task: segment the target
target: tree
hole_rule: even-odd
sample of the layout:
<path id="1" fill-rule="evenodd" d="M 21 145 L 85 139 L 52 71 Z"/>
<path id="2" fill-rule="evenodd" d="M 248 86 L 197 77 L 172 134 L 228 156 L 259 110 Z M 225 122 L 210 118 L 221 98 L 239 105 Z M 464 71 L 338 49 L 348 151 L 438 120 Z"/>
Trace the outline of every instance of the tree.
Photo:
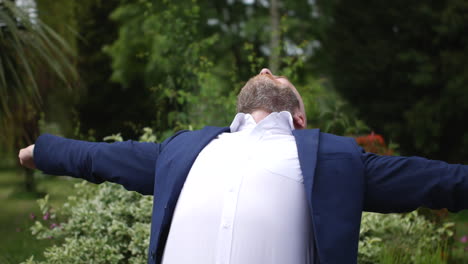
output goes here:
<path id="1" fill-rule="evenodd" d="M 270 13 L 271 33 L 270 48 L 269 67 L 272 72 L 278 72 L 280 47 L 280 20 L 279 13 L 278 0 L 270 0 Z"/>
<path id="2" fill-rule="evenodd" d="M 351 1 L 319 1 L 322 13 L 317 23 L 325 25 L 321 41 L 321 54 L 324 68 L 338 91 L 358 109 L 361 116 L 374 130 L 399 143 L 403 155 L 422 155 L 437 159 L 442 159 L 452 162 L 468 162 L 468 125 L 465 121 L 465 116 L 468 111 L 468 63 L 468 50 L 466 46 L 468 39 L 468 18 L 465 14 L 468 10 L 468 1 L 460 0 L 431 2 L 423 1 L 378 1 L 369 2 Z"/>
<path id="3" fill-rule="evenodd" d="M 0 125 L 2 132 L 0 143 L 8 149 L 17 149 L 33 142 L 39 132 L 38 126 L 39 114 L 41 107 L 41 96 L 47 93 L 39 84 L 39 73 L 46 69 L 58 77 L 63 83 L 63 88 L 70 87 L 72 82 L 77 76 L 73 64 L 70 59 L 72 52 L 62 38 L 39 20 L 36 16 L 17 7 L 14 1 L 2 0 L 0 4 L 0 51 L 0 98 Z M 34 190 L 34 182 L 31 171 L 26 171 L 26 189 L 30 191 Z"/>
<path id="4" fill-rule="evenodd" d="M 149 125 L 159 133 L 191 126 L 196 129 L 198 124 L 227 125 L 235 109 L 235 97 L 245 81 L 273 61 L 272 66 L 277 65 L 280 74 L 289 75 L 296 84 L 303 84 L 304 89 L 311 90 L 309 83 L 317 80 L 309 70 L 310 64 L 303 64 L 305 57 L 309 57 L 314 33 L 312 24 L 303 22 L 310 19 L 314 6 L 305 1 L 282 0 L 274 8 L 264 1 L 192 1 L 188 0 L 166 1 L 109 1 L 104 5 L 98 0 L 85 0 L 78 5 L 77 20 L 77 30 L 85 41 L 78 42 L 79 70 L 84 80 L 84 92 L 77 110 L 83 135 L 94 131 L 95 139 L 100 140 L 106 135 L 119 132 L 128 138 L 134 138 L 142 127 Z M 274 16 L 270 15 L 270 9 L 276 10 Z M 272 32 L 276 32 L 273 43 Z M 275 25 L 271 26 L 273 16 Z M 293 65 L 299 66 L 291 70 Z"/>
<path id="5" fill-rule="evenodd" d="M 127 137 L 131 138 L 135 133 L 133 126 L 136 124 L 149 123 L 152 117 L 148 102 L 149 94 L 140 88 L 140 84 L 136 83 L 128 89 L 116 82 L 111 81 L 112 69 L 111 64 L 113 59 L 102 48 L 112 44 L 118 37 L 118 24 L 109 18 L 110 14 L 119 6 L 122 1 L 118 0 L 105 1 L 95 0 L 87 0 L 75 5 L 75 18 L 77 22 L 76 29 L 80 36 L 77 42 L 77 52 L 79 59 L 77 65 L 78 70 L 82 79 L 82 92 L 76 108 L 76 117 L 79 122 L 78 127 L 79 133 L 84 136 L 93 136 L 97 141 L 110 134 L 120 132 Z"/>

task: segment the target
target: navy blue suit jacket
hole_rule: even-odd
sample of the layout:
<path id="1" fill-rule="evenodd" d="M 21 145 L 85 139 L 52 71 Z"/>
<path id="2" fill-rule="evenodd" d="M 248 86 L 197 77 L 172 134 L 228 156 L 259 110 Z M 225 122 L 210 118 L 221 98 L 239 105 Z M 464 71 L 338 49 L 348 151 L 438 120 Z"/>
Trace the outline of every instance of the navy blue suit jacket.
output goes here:
<path id="1" fill-rule="evenodd" d="M 422 206 L 433 208 L 447 208 L 452 211 L 457 211 L 468 207 L 468 166 L 448 164 L 444 162 L 415 157 L 381 156 L 363 151 L 352 138 L 342 137 L 307 129 L 293 131 L 296 141 L 302 173 L 313 225 L 316 257 L 320 263 L 357 263 L 357 257 L 360 221 L 362 211 L 368 211 L 385 213 L 410 211 Z M 34 159 L 38 168 L 48 174 L 67 175 L 82 178 L 95 183 L 107 181 L 121 184 L 127 189 L 154 196 L 151 235 L 148 262 L 152 264 L 161 262 L 162 257 L 176 203 L 188 173 L 199 152 L 214 138 L 222 132 L 229 132 L 229 128 L 208 127 L 197 131 L 182 131 L 160 144 L 129 141 L 113 143 L 93 143 L 67 139 L 45 134 L 38 138 L 34 152 Z"/>

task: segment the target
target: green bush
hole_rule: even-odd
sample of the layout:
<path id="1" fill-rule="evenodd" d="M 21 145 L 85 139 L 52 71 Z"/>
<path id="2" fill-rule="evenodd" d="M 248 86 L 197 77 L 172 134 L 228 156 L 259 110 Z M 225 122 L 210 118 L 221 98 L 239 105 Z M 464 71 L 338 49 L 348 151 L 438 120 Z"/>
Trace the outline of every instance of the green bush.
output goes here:
<path id="1" fill-rule="evenodd" d="M 407 214 L 387 214 L 363 213 L 360 232 L 359 249 L 359 263 L 363 264 L 382 263 L 445 263 L 440 254 L 446 248 L 448 240 L 453 236 L 453 228 L 454 224 L 449 222 L 445 223 L 441 226 L 436 225 L 414 211 Z M 421 261 L 428 258 L 433 261 L 428 262 Z"/>
<path id="2" fill-rule="evenodd" d="M 152 197 L 128 191 L 116 184 L 108 183 L 96 185 L 84 182 L 76 184 L 77 194 L 68 198 L 67 203 L 57 212 L 49 207 L 48 196 L 38 201 L 44 216 L 41 221 L 36 221 L 32 229 L 34 235 L 40 239 L 56 239 L 58 244 L 49 248 L 44 252 L 46 261 L 42 262 L 35 262 L 32 256 L 26 263 L 146 263 L 149 238 L 152 204 Z M 359 253 L 359 263 L 363 264 L 372 263 L 424 263 L 417 260 L 427 258 L 438 259 L 442 264 L 440 253 L 448 238 L 454 235 L 450 228 L 454 225 L 448 222 L 440 228 L 415 212 L 403 215 L 364 213 L 360 230 Z"/>
<path id="3" fill-rule="evenodd" d="M 152 202 L 152 196 L 143 196 L 135 192 L 131 192 L 116 184 L 106 183 L 95 185 L 85 182 L 76 184 L 77 194 L 70 196 L 59 212 L 61 217 L 59 218 L 56 211 L 49 207 L 48 196 L 38 201 L 43 214 L 42 221 L 36 221 L 31 231 L 39 239 L 55 239 L 58 243 L 44 251 L 45 262 L 35 262 L 32 256 L 26 263 L 147 263 L 147 250 L 149 243 Z"/>

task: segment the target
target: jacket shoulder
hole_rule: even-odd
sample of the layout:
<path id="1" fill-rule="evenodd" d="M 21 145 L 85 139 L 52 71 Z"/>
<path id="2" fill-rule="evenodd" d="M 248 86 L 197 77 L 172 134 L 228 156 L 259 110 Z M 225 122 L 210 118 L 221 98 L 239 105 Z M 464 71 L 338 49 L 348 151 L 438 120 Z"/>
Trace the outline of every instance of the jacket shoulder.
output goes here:
<path id="1" fill-rule="evenodd" d="M 163 148 L 164 147 L 173 143 L 183 143 L 188 141 L 191 142 L 209 141 L 214 138 L 220 134 L 224 132 L 230 132 L 229 127 L 219 127 L 207 126 L 199 130 L 182 130 L 177 132 L 172 136 L 166 139 L 162 144 Z"/>
<path id="2" fill-rule="evenodd" d="M 354 138 L 350 137 L 336 135 L 328 133 L 320 132 L 319 147 L 319 153 L 332 153 L 347 152 L 353 154 L 360 154 L 359 147 Z"/>

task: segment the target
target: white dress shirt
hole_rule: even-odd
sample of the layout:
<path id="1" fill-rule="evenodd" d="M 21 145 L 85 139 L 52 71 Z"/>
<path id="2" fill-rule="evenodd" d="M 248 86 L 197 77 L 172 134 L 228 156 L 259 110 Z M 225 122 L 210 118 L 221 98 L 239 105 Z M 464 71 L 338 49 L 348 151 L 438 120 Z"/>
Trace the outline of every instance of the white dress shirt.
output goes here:
<path id="1" fill-rule="evenodd" d="M 294 128 L 290 112 L 271 113 L 257 124 L 250 114 L 237 114 L 231 126 L 231 133 L 223 133 L 213 140 L 200 152 L 189 173 L 177 203 L 165 249 L 162 264 L 311 264 L 313 257 L 313 238 L 311 224 L 311 216 L 308 206 L 294 137 L 291 132 Z"/>

